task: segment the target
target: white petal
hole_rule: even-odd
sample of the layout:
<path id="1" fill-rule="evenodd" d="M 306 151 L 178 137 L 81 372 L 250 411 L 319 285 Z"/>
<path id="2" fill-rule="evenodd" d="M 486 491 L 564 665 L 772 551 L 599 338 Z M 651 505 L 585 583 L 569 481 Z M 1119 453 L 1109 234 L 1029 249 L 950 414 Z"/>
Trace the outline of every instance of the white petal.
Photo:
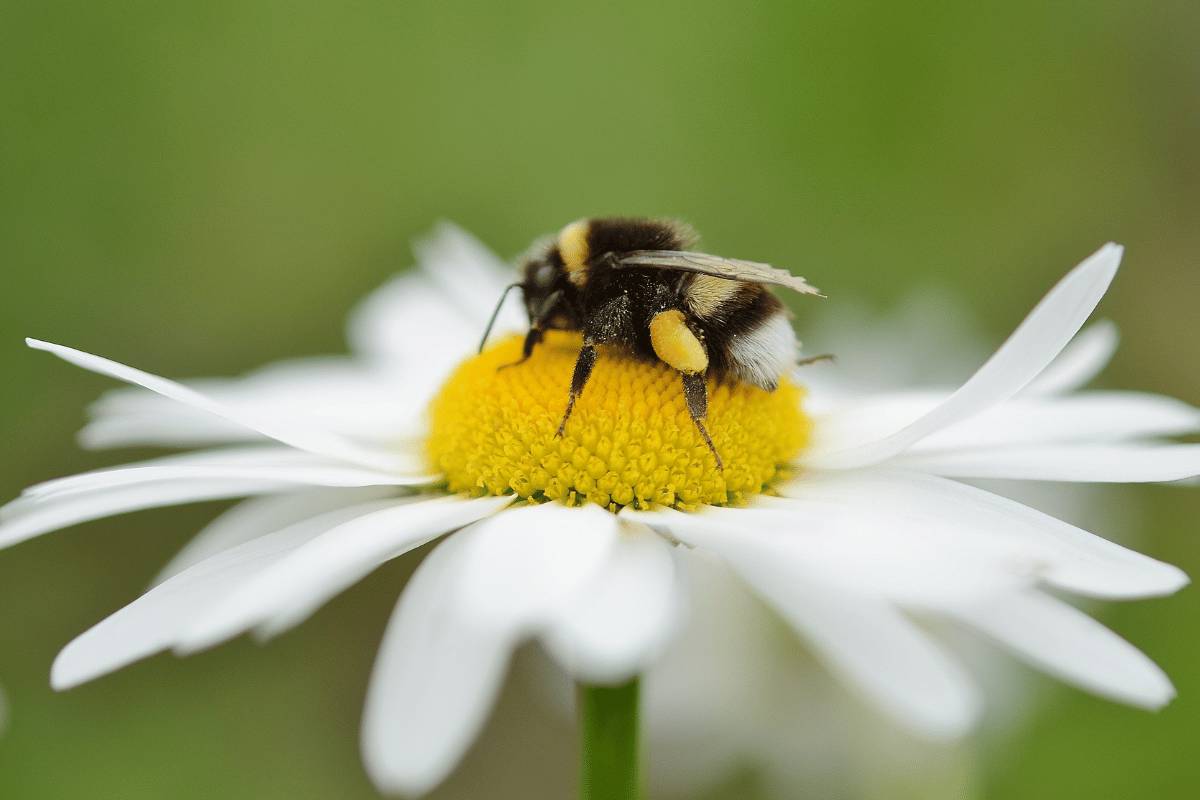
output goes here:
<path id="1" fill-rule="evenodd" d="M 1121 440 L 1185 434 L 1200 429 L 1200 410 L 1171 397 L 1137 392 L 1090 392 L 1064 397 L 1040 397 L 1023 394 L 930 435 L 896 458 L 907 464 L 928 454 L 940 457 L 943 452 L 1058 442 L 1080 442 L 1092 444 Z M 814 415 L 815 427 L 813 447 L 801 455 L 801 462 L 813 469 L 821 469 L 825 454 L 846 438 L 870 438 L 901 427 L 933 410 L 946 396 L 936 392 L 899 392 L 884 394 L 836 406 L 823 414 Z"/>
<path id="2" fill-rule="evenodd" d="M 721 532 L 731 530 L 772 551 L 781 566 L 852 594 L 888 602 L 926 606 L 957 597 L 969 597 L 1031 583 L 1041 562 L 1030 558 L 1024 542 L 1006 541 L 998 537 L 965 537 L 953 526 L 931 518 L 913 518 L 845 504 L 795 501 L 781 508 L 707 509 L 672 525 L 672 533 L 690 544 L 693 527 Z"/>
<path id="3" fill-rule="evenodd" d="M 191 407 L 179 404 L 157 395 L 151 395 L 171 407 L 136 413 L 109 414 L 105 413 L 89 422 L 76 436 L 80 446 L 89 449 L 97 449 L 145 445 L 175 447 L 201 447 L 219 444 L 266 440 L 257 432 Z M 100 402 L 111 396 L 105 395 Z"/>
<path id="4" fill-rule="evenodd" d="M 354 350 L 367 356 L 375 364 L 398 363 L 407 368 L 418 366 L 430 355 L 438 368 L 446 370 L 477 347 L 481 332 L 477 323 L 454 304 L 452 299 L 437 288 L 428 276 L 418 273 L 407 273 L 394 278 L 367 297 L 350 317 L 348 337 Z M 431 353 L 426 346 L 434 347 Z"/>
<path id="5" fill-rule="evenodd" d="M 195 502 L 289 491 L 295 489 L 295 484 L 275 481 L 250 481 L 240 480 L 225 480 L 187 481 L 133 486 L 71 496 L 61 502 L 34 504 L 20 498 L 7 505 L 4 522 L 0 526 L 0 547 L 8 546 L 40 534 L 87 521 L 137 510 Z"/>
<path id="6" fill-rule="evenodd" d="M 977 717 L 982 703 L 977 690 L 965 672 L 936 644 L 888 604 L 839 592 L 834 588 L 798 580 L 770 564 L 767 559 L 750 556 L 730 564 L 809 641 L 836 674 L 876 702 L 894 718 L 922 734 L 935 739 L 957 738 L 968 731 Z"/>
<path id="7" fill-rule="evenodd" d="M 1016 502 L 981 489 L 933 476 L 899 472 L 812 476 L 779 486 L 780 494 L 808 502 L 831 502 L 894 516 L 896 533 L 913 523 L 928 531 L 935 528 L 950 529 L 953 539 L 934 543 L 938 551 L 967 548 L 982 538 L 992 543 L 994 569 L 1014 575 L 1035 571 L 1039 578 L 1061 589 L 1095 597 L 1115 599 L 1155 596 L 1172 593 L 1188 583 L 1187 576 L 1180 569 L 1126 548 Z M 916 542 L 899 545 L 916 555 Z M 762 504 L 787 503 L 764 498 Z M 981 556 L 990 557 L 988 548 L 979 549 Z M 885 552 L 876 545 L 874 553 Z"/>
<path id="8" fill-rule="evenodd" d="M 450 772 L 480 730 L 500 685 L 514 643 L 509 632 L 455 617 L 453 595 L 462 566 L 461 553 L 466 543 L 465 531 L 448 537 L 423 561 L 407 585 L 385 632 L 368 688 L 362 727 L 361 746 L 366 769 L 381 792 L 417 796 L 431 790 Z"/>
<path id="9" fill-rule="evenodd" d="M 507 285 L 519 279 L 513 270 L 468 232 L 445 220 L 437 223 L 431 233 L 414 241 L 413 247 L 423 273 L 431 279 L 480 330 L 480 335 Z M 497 319 L 496 331 L 524 329 L 528 325 L 518 302 L 508 302 Z"/>
<path id="10" fill-rule="evenodd" d="M 897 467 L 956 478 L 1128 483 L 1177 481 L 1200 475 L 1200 444 L 1135 445 L 1131 444 L 1062 444 L 1053 445 L 925 454 L 909 454 L 896 461 Z"/>
<path id="11" fill-rule="evenodd" d="M 926 390 L 905 390 L 896 392 L 876 393 L 829 403 L 824 409 L 818 410 L 817 398 L 811 403 L 805 398 L 805 409 L 811 414 L 814 424 L 812 441 L 799 456 L 800 463 L 819 469 L 829 455 L 845 447 L 847 442 L 870 441 L 883 438 L 913 423 L 943 404 L 952 393 L 948 391 Z"/>
<path id="12" fill-rule="evenodd" d="M 398 360 L 408 369 L 429 365 L 429 372 L 444 375 L 464 357 L 476 350 L 491 312 L 499 301 L 506 285 L 517 279 L 517 275 L 468 233 L 447 222 L 439 222 L 429 235 L 413 243 L 420 265 L 420 273 L 399 276 L 372 294 L 350 318 L 350 339 L 356 351 L 366 353 L 385 363 Z M 520 303 L 509 297 L 498 318 L 493 333 L 526 329 L 527 321 Z"/>
<path id="13" fill-rule="evenodd" d="M 1021 396 L 932 435 L 919 443 L 901 457 L 932 452 L 1068 442 L 1095 444 L 1131 439 L 1141 439 L 1186 434 L 1200 429 L 1200 410 L 1173 398 L 1139 392 L 1086 392 L 1066 397 L 1047 399 L 1027 399 Z"/>
<path id="14" fill-rule="evenodd" d="M 1107 289 L 1119 265 L 1123 248 L 1110 242 L 1070 272 L 1039 303 L 995 354 L 957 391 L 942 404 L 902 429 L 878 439 L 865 441 L 844 440 L 841 449 L 811 455 L 807 460 L 814 465 L 826 468 L 850 468 L 876 463 L 895 456 L 931 434 L 1009 398 L 1025 386 L 1053 360 L 1081 327 Z"/>
<path id="15" fill-rule="evenodd" d="M 1108 320 L 1100 320 L 1084 329 L 1074 338 L 1040 375 L 1034 378 L 1020 393 L 1027 396 L 1050 396 L 1063 395 L 1081 388 L 1089 382 L 1107 366 L 1119 344 L 1119 333 L 1115 324 Z"/>
<path id="16" fill-rule="evenodd" d="M 393 360 L 370 363 L 342 357 L 326 357 L 277 362 L 240 378 L 188 381 L 185 386 L 220 404 L 261 419 L 273 419 L 292 425 L 330 431 L 373 444 L 384 444 L 420 430 L 425 399 L 438 387 L 421 363 L 402 365 Z M 93 420 L 78 436 L 85 447 L 103 447 L 133 444 L 203 445 L 214 442 L 257 440 L 263 435 L 235 423 L 143 389 L 123 389 L 107 393 L 89 409 Z"/>
<path id="17" fill-rule="evenodd" d="M 252 574 L 332 526 L 373 508 L 369 506 L 331 512 L 224 551 L 160 584 L 75 639 L 64 648 L 51 667 L 51 683 L 57 690 L 74 686 L 171 647 L 191 619 Z"/>
<path id="18" fill-rule="evenodd" d="M 112 467 L 107 467 L 35 484 L 23 490 L 20 498 L 6 505 L 3 511 L 5 518 L 12 512 L 56 497 L 62 488 L 62 499 L 74 493 L 72 489 L 77 487 L 87 491 L 96 488 L 112 488 L 106 485 L 107 476 L 113 472 L 133 468 L 181 465 L 202 466 L 220 465 L 257 466 L 268 464 L 279 464 L 289 460 L 293 463 L 299 463 L 299 458 L 308 455 L 291 448 L 277 446 L 252 445 L 243 447 L 233 447 L 183 453 Z M 88 485 L 95 480 L 96 486 Z"/>
<path id="19" fill-rule="evenodd" d="M 363 449 L 336 435 L 319 429 L 296 426 L 282 420 L 268 418 L 229 407 L 213 400 L 183 385 L 100 357 L 62 346 L 27 338 L 28 346 L 50 352 L 69 362 L 98 373 L 107 375 L 145 388 L 177 401 L 245 426 L 268 437 L 300 449 L 378 469 L 388 470 L 396 467 L 396 460 L 387 454 Z"/>
<path id="20" fill-rule="evenodd" d="M 827 581 L 821 573 L 808 569 L 787 550 L 785 538 L 711 523 L 702 515 L 667 514 L 659 511 L 655 515 L 638 513 L 632 517 L 653 525 L 655 518 L 683 541 L 714 551 L 810 642 L 815 652 L 842 680 L 857 688 L 897 720 L 925 736 L 939 740 L 961 736 L 971 727 L 981 708 L 980 693 L 961 667 L 927 636 L 885 601 L 848 591 Z M 835 528 L 840 520 L 831 515 L 826 522 Z"/>
<path id="21" fill-rule="evenodd" d="M 28 489 L 22 498 L 38 502 L 55 502 L 80 494 L 118 489 L 132 486 L 191 481 L 240 480 L 252 483 L 271 482 L 334 487 L 391 486 L 416 486 L 427 485 L 437 480 L 437 475 L 418 472 L 399 474 L 348 466 L 318 458 L 310 458 L 308 463 L 283 463 L 256 465 L 241 463 L 188 464 L 184 463 L 109 468 L 51 481 Z"/>
<path id="22" fill-rule="evenodd" d="M 329 460 L 293 448 L 272 443 L 263 443 L 186 452 L 94 470 L 63 478 L 49 480 L 29 487 L 22 492 L 24 498 L 46 498 L 60 493 L 67 494 L 76 489 L 104 488 L 111 474 L 133 469 L 172 466 L 206 466 L 255 467 L 263 466 L 329 464 Z"/>
<path id="23" fill-rule="evenodd" d="M 364 759 L 373 778 L 382 791 L 423 794 L 445 777 L 477 734 L 499 685 L 512 647 L 555 619 L 559 610 L 591 592 L 609 559 L 618 535 L 616 517 L 594 506 L 574 509 L 549 504 L 506 511 L 448 537 L 421 565 L 403 595 L 387 631 L 368 691 L 363 737 Z"/>
<path id="24" fill-rule="evenodd" d="M 1071 441 L 1096 443 L 1124 439 L 1171 436 L 1200 430 L 1200 409 L 1166 396 L 1137 392 L 1096 391 L 1063 397 L 1039 397 L 1023 394 L 932 434 L 914 445 L 904 456 L 933 451 Z M 945 400 L 946 394 L 935 392 L 895 392 L 839 404 L 823 413 L 812 415 L 816 424 L 812 449 L 800 455 L 803 462 L 819 470 L 825 454 L 846 438 L 867 438 L 900 428 L 930 412 Z"/>
<path id="25" fill-rule="evenodd" d="M 275 635 L 303 621 L 328 600 L 369 573 L 380 564 L 417 547 L 446 532 L 467 525 L 502 509 L 512 498 L 491 497 L 469 500 L 451 496 L 432 499 L 414 498 L 353 519 L 329 530 L 255 575 L 195 619 L 180 640 L 180 651 L 187 652 L 206 648 L 262 623 L 269 623 L 264 633 Z"/>
<path id="26" fill-rule="evenodd" d="M 683 603 L 671 549 L 659 535 L 641 525 L 633 525 L 621 535 L 610 562 L 595 591 L 575 605 L 562 610 L 560 619 L 541 639 L 568 671 L 589 683 L 612 684 L 622 683 L 644 669 L 660 652 L 679 621 Z"/>
<path id="27" fill-rule="evenodd" d="M 556 618 L 560 609 L 595 586 L 618 541 L 618 524 L 615 516 L 591 504 L 575 509 L 551 503 L 511 510 L 484 521 L 472 535 L 470 548 L 465 557 L 458 599 L 464 613 L 500 626 L 515 626 L 531 633 Z"/>
<path id="28" fill-rule="evenodd" d="M 383 499 L 394 492 L 387 487 L 341 488 L 310 487 L 280 495 L 253 498 L 239 503 L 217 517 L 203 529 L 159 572 L 151 585 L 156 585 L 192 566 L 220 552 L 326 512 Z"/>
<path id="29" fill-rule="evenodd" d="M 974 627 L 994 638 L 1032 665 L 1074 685 L 1117 701 L 1150 709 L 1160 708 L 1175 696 L 1175 691 L 1169 679 L 1150 659 L 1126 641 L 1081 611 L 1059 600 L 1037 592 L 1028 592 L 984 599 L 976 604 L 955 610 L 955 614 Z"/>

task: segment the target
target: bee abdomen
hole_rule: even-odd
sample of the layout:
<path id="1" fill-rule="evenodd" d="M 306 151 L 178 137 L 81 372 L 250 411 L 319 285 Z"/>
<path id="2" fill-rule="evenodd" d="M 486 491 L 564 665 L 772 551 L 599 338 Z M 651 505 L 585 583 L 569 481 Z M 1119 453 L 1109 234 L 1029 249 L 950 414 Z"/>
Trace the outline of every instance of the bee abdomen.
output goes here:
<path id="1" fill-rule="evenodd" d="M 758 324 L 742 332 L 730 336 L 726 342 L 727 355 L 726 371 L 732 377 L 744 383 L 756 386 L 767 391 L 773 391 L 777 388 L 780 378 L 791 370 L 798 358 L 798 346 L 785 309 L 781 309 L 760 320 Z"/>

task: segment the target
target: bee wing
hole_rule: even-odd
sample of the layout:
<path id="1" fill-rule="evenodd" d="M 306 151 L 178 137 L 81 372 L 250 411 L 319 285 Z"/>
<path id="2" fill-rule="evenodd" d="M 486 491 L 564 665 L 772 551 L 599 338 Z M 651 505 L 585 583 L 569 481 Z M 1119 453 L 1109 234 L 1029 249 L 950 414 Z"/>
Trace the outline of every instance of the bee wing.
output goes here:
<path id="1" fill-rule="evenodd" d="M 785 270 L 772 267 L 763 263 L 721 257 L 699 252 L 663 250 L 638 250 L 629 253 L 615 262 L 615 267 L 654 267 L 706 274 L 725 279 L 764 284 L 780 285 L 802 293 L 819 295 L 819 291 L 806 283 L 803 278 L 794 276 Z"/>

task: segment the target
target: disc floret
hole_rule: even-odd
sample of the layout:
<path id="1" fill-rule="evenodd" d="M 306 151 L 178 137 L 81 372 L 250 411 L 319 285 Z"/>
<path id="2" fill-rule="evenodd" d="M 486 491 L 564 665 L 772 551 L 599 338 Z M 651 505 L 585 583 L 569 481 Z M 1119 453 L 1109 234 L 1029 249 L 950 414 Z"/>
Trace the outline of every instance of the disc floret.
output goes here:
<path id="1" fill-rule="evenodd" d="M 521 356 L 521 338 L 505 339 L 460 366 L 431 403 L 427 453 L 435 468 L 444 473 L 451 491 L 495 495 L 515 494 L 533 503 L 561 500 L 573 505 L 591 501 L 614 512 L 629 504 L 639 509 L 658 505 L 690 510 L 702 505 L 730 505 L 768 489 L 808 440 L 813 423 L 801 411 L 802 388 L 785 379 L 774 393 L 730 381 L 708 381 L 708 430 L 725 463 L 720 470 L 689 415 L 678 372 L 662 363 L 636 358 L 616 348 L 602 348 L 593 373 L 561 437 L 555 435 L 567 401 L 567 389 L 582 340 L 579 334 L 551 331 L 526 362 L 515 363 Z"/>

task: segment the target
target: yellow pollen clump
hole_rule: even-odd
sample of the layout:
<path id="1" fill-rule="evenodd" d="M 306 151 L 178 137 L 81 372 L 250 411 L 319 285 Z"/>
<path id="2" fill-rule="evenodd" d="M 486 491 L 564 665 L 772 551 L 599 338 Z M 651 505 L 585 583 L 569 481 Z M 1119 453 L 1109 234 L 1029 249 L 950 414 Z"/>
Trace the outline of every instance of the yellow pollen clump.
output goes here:
<path id="1" fill-rule="evenodd" d="M 763 492 L 807 442 L 813 425 L 800 408 L 803 390 L 785 378 L 774 393 L 730 381 L 709 381 L 706 427 L 725 465 L 720 471 L 688 412 L 678 371 L 662 363 L 636 358 L 617 348 L 601 347 L 592 375 L 578 400 L 561 439 L 554 436 L 566 407 L 574 365 L 583 341 L 579 334 L 549 331 L 528 360 L 520 364 L 522 338 L 509 337 L 460 365 L 431 403 L 427 454 L 436 469 L 445 474 L 450 491 L 486 495 L 516 494 L 533 502 L 563 500 L 574 505 L 588 500 L 615 512 L 628 504 L 640 509 L 660 505 L 689 510 L 704 504 L 738 504 L 748 495 Z"/>

